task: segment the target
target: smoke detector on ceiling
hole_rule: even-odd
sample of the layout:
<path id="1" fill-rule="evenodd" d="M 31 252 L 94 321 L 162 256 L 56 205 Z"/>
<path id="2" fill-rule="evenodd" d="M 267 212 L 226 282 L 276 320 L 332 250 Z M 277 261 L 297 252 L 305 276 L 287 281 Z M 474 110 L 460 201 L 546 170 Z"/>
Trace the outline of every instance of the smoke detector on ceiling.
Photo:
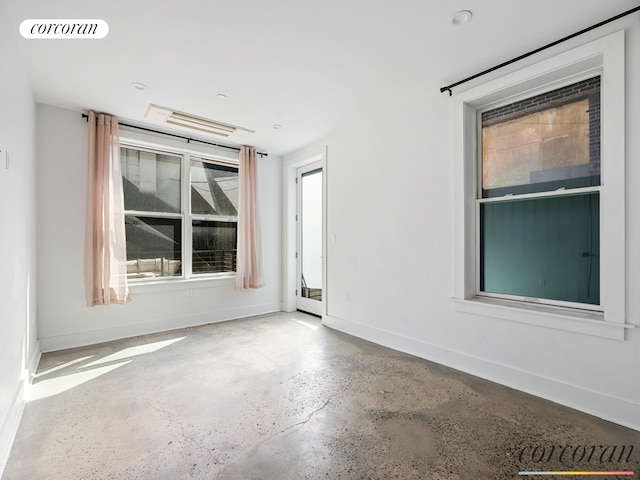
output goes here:
<path id="1" fill-rule="evenodd" d="M 242 142 L 249 136 L 255 132 L 250 130 L 235 126 L 200 117 L 172 109 L 151 104 L 144 115 L 146 119 L 153 122 L 175 126 L 196 131 L 200 133 L 205 133 L 236 142 Z"/>

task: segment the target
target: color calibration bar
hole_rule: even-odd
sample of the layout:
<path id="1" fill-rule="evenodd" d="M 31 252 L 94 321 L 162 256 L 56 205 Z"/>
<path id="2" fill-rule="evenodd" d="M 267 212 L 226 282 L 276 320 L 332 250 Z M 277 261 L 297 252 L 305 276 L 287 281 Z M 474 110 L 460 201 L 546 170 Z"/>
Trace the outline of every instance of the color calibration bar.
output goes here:
<path id="1" fill-rule="evenodd" d="M 579 472 L 581 471 L 567 472 L 558 471 L 538 472 L 526 472 L 522 471 L 524 472 L 519 472 L 519 475 L 535 475 L 539 476 L 546 475 L 586 475 L 595 476 L 614 475 L 623 476 L 621 475 L 629 476 L 633 476 L 635 472 L 631 471 L 607 472 L 599 472 L 593 471 L 589 472 L 587 471 Z"/>

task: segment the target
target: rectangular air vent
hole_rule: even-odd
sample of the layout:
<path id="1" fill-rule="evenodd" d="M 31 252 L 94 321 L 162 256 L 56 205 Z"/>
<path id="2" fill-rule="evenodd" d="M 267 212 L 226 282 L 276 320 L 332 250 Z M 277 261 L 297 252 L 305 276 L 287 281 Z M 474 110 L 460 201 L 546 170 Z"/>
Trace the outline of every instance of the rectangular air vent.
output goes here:
<path id="1" fill-rule="evenodd" d="M 212 135 L 237 142 L 241 142 L 254 132 L 250 130 L 204 118 L 164 107 L 151 104 L 144 117 L 152 122 L 176 126 Z"/>

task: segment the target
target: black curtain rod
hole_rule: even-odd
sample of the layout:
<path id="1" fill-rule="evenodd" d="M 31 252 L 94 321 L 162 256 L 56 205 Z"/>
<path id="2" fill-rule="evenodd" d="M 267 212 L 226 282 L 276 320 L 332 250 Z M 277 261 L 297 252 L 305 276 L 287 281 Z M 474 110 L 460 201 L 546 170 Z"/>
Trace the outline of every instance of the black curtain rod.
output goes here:
<path id="1" fill-rule="evenodd" d="M 219 144 L 189 137 L 171 133 L 152 129 L 135 125 L 128 124 L 119 122 L 119 126 L 122 126 L 141 130 L 154 133 L 173 137 L 182 139 L 187 141 L 187 143 L 196 142 L 209 145 L 232 150 L 236 151 L 240 151 L 240 148 L 227 145 Z M 268 156 L 268 154 L 263 152 L 256 152 L 256 154 L 262 156 L 260 157 Z M 82 113 L 82 118 L 85 118 L 88 122 L 88 114 Z"/>
<path id="2" fill-rule="evenodd" d="M 638 11 L 640 11 L 640 6 L 638 6 L 608 19 L 548 44 L 529 52 L 493 67 L 459 81 L 444 87 L 439 88 L 441 93 L 448 91 L 450 96 L 452 96 L 452 88 L 489 73 L 511 64 L 549 48 L 578 36 L 583 34 Z"/>

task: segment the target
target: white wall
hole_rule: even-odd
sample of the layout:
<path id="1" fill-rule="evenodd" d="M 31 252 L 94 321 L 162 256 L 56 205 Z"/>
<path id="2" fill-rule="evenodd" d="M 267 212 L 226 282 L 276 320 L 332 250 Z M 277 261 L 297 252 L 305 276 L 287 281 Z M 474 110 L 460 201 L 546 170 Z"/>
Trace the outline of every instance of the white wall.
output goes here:
<path id="1" fill-rule="evenodd" d="M 456 310 L 452 298 L 454 278 L 454 186 L 453 101 L 429 77 L 429 65 L 424 65 L 424 77 L 407 78 L 393 88 L 393 95 L 383 92 L 319 143 L 328 146 L 327 192 L 328 196 L 328 265 L 326 325 L 535 394 L 640 430 L 640 328 L 628 332 L 624 342 L 470 314 Z M 640 182 L 640 79 L 640 26 L 633 15 L 573 42 L 573 46 L 627 27 L 626 50 L 626 207 L 627 323 L 640 324 L 640 249 L 640 189 L 633 187 Z M 569 48 L 569 43 L 536 58 L 541 58 Z M 487 68 L 501 62 L 487 55 Z"/>
<path id="2" fill-rule="evenodd" d="M 36 201 L 35 178 L 35 105 L 25 73 L 16 51 L 18 31 L 6 21 L 7 15 L 4 3 L 0 3 L 0 58 L 2 62 L 0 81 L 0 151 L 0 199 L 0 314 L 0 475 L 7 460 L 24 406 L 24 392 L 39 356 L 37 341 L 35 302 L 36 271 L 35 266 L 36 242 L 35 205 Z M 8 151 L 10 163 L 7 171 L 3 152 Z"/>
<path id="3" fill-rule="evenodd" d="M 43 352 L 152 332 L 225 320 L 281 310 L 281 251 L 280 247 L 281 197 L 281 157 L 270 156 L 259 159 L 259 183 L 262 212 L 264 265 L 266 288 L 249 291 L 234 291 L 231 280 L 197 281 L 158 285 L 131 285 L 131 301 L 128 305 L 86 308 L 84 299 L 83 260 L 86 186 L 87 124 L 79 112 L 39 104 L 37 108 L 38 210 L 38 287 L 39 334 Z M 187 289 L 192 289 L 193 296 L 187 296 Z"/>

